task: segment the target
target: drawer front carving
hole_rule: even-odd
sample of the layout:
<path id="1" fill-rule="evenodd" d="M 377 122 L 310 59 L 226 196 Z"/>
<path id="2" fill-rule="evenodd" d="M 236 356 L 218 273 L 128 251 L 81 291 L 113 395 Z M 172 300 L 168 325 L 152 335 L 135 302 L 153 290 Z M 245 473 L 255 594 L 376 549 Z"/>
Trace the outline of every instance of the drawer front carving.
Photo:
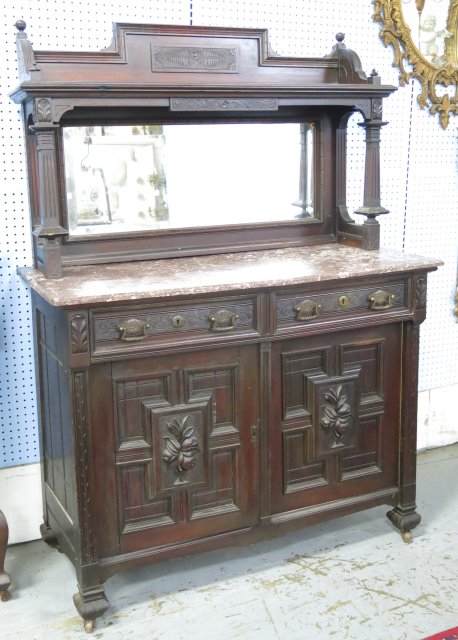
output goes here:
<path id="1" fill-rule="evenodd" d="M 234 298 L 167 306 L 136 307 L 124 310 L 104 311 L 95 311 L 92 315 L 93 337 L 93 353 L 97 355 L 135 348 L 143 349 L 145 345 L 169 344 L 184 340 L 213 341 L 221 339 L 221 335 L 258 335 L 258 323 L 257 302 L 255 297 L 238 298 Z"/>
<path id="2" fill-rule="evenodd" d="M 306 291 L 277 295 L 275 309 L 276 318 L 275 327 L 280 330 L 291 327 L 330 320 L 334 320 L 357 314 L 363 315 L 374 314 L 396 310 L 405 310 L 409 306 L 407 296 L 408 288 L 406 282 L 401 281 L 382 285 L 379 283 L 369 286 L 312 293 Z"/>

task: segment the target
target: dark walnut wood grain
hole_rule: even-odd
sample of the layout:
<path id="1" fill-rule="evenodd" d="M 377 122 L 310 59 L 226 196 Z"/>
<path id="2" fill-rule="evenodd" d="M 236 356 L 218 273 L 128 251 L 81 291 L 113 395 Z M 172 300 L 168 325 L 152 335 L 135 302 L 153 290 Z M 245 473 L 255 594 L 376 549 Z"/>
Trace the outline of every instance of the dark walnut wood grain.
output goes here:
<path id="1" fill-rule="evenodd" d="M 9 589 L 11 583 L 10 576 L 5 571 L 4 564 L 8 541 L 8 536 L 9 534 L 7 521 L 2 511 L 0 511 L 0 599 L 4 602 L 8 601 L 11 597 Z"/>
<path id="2" fill-rule="evenodd" d="M 329 57 L 305 59 L 270 57 L 265 30 L 117 24 L 111 48 L 101 52 L 34 52 L 20 21 L 17 36 L 21 85 L 11 96 L 23 105 L 36 271 L 25 275 L 32 287 L 43 460 L 44 540 L 63 551 L 75 566 L 78 590 L 73 599 L 88 632 L 109 607 L 103 584 L 115 571 L 232 544 L 246 544 L 305 525 L 381 504 L 390 505 L 389 518 L 406 538 L 420 519 L 415 506 L 415 447 L 419 323 L 425 318 L 426 276 L 438 262 L 380 253 L 377 216 L 387 213 L 380 202 L 379 149 L 383 98 L 395 90 L 363 72 L 357 55 L 345 47 L 340 33 Z M 277 223 L 154 231 L 71 238 L 66 207 L 62 131 L 64 125 L 241 122 L 289 122 L 312 123 L 316 133 L 314 184 L 315 219 Z M 356 225 L 346 207 L 346 124 L 355 109 L 363 114 L 366 140 L 363 213 L 367 222 Z M 207 254 L 225 254 L 212 267 L 199 264 Z M 84 278 L 77 283 L 69 268 L 84 265 Z M 299 191 L 305 201 L 306 182 L 302 174 Z M 58 299 L 49 291 L 59 281 Z"/>

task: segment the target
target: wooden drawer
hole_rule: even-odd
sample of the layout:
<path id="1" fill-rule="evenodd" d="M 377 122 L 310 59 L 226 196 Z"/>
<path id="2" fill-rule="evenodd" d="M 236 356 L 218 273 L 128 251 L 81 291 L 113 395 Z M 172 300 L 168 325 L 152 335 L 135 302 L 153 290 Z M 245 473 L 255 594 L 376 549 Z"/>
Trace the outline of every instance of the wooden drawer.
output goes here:
<path id="1" fill-rule="evenodd" d="M 379 282 L 368 286 L 352 287 L 319 291 L 307 289 L 277 295 L 275 300 L 274 323 L 275 330 L 292 328 L 306 324 L 314 324 L 353 318 L 357 316 L 366 317 L 408 310 L 409 306 L 407 280 L 392 282 Z"/>
<path id="2" fill-rule="evenodd" d="M 185 346 L 191 342 L 215 341 L 222 342 L 229 341 L 234 337 L 259 336 L 258 323 L 260 316 L 258 309 L 259 301 L 255 295 L 196 301 L 189 303 L 161 303 L 156 305 L 124 307 L 111 310 L 96 310 L 91 313 L 92 354 L 97 356 L 120 352 L 130 353 L 150 347 L 177 345 Z"/>

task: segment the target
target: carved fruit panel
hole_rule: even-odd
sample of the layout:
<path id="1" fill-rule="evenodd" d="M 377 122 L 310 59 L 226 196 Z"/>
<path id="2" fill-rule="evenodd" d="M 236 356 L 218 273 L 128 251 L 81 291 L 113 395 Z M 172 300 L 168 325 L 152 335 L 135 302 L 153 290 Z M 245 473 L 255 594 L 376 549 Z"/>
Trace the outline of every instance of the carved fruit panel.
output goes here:
<path id="1" fill-rule="evenodd" d="M 153 481 L 154 493 L 158 495 L 175 490 L 182 491 L 206 484 L 208 479 L 208 436 L 211 426 L 211 401 L 198 404 L 177 405 L 172 408 L 151 408 L 154 467 L 155 471 Z"/>
<path id="2" fill-rule="evenodd" d="M 358 412 L 360 400 L 359 383 L 359 372 L 355 372 L 350 376 L 322 379 L 312 379 L 311 383 L 314 388 L 314 415 L 313 419 L 315 434 L 315 448 L 317 457 L 321 457 L 347 449 L 355 446 L 357 440 L 358 418 Z"/>

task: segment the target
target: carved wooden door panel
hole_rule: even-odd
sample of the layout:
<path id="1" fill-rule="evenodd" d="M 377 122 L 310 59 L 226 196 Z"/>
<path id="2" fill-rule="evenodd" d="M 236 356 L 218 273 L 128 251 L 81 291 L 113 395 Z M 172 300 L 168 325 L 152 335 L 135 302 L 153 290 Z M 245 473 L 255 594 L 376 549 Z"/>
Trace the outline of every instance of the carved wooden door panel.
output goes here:
<path id="1" fill-rule="evenodd" d="M 394 324 L 369 329 L 343 332 L 280 343 L 273 347 L 273 368 L 281 373 L 281 382 L 273 385 L 272 440 L 272 465 L 271 472 L 272 512 L 279 513 L 294 509 L 311 507 L 336 500 L 371 494 L 397 485 L 397 456 L 399 426 L 401 335 L 401 325 Z"/>
<path id="2" fill-rule="evenodd" d="M 94 367 L 93 388 L 97 387 L 98 402 L 94 409 L 94 445 L 100 465 L 95 472 L 99 500 L 98 525 L 103 534 L 99 543 L 101 556 L 155 546 L 178 544 L 182 541 L 250 526 L 259 520 L 258 497 L 259 489 L 258 444 L 254 441 L 252 427 L 258 426 L 258 352 L 255 345 L 133 360 Z"/>

